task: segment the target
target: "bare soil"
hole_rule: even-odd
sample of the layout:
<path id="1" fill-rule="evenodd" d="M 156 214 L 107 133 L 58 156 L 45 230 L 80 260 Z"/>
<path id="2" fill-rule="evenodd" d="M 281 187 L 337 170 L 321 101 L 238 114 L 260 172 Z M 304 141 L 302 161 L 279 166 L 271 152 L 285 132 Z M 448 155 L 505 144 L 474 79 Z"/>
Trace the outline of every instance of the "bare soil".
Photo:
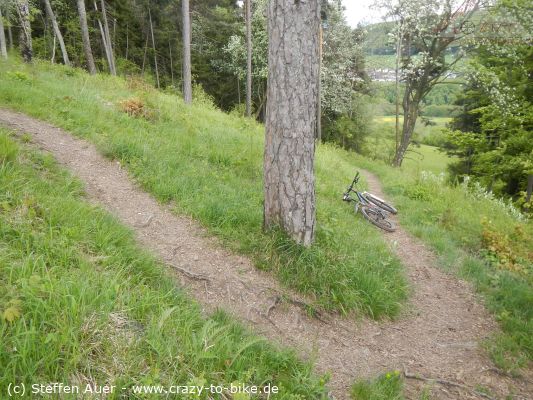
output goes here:
<path id="1" fill-rule="evenodd" d="M 51 125 L 12 111 L 0 109 L 0 123 L 31 136 L 33 143 L 51 154 L 85 183 L 88 198 L 115 215 L 135 232 L 138 242 L 168 265 L 180 283 L 202 306 L 207 314 L 220 307 L 252 328 L 254 332 L 282 345 L 296 349 L 302 358 L 314 360 L 317 373 L 331 373 L 331 397 L 348 400 L 350 387 L 355 379 L 374 376 L 392 370 L 407 372 L 407 398 L 417 398 L 422 386 L 431 386 L 434 399 L 471 399 L 488 398 L 477 390 L 482 386 L 490 391 L 490 398 L 502 398 L 511 392 L 518 399 L 526 399 L 533 391 L 530 376 L 520 380 L 501 375 L 492 363 L 479 343 L 496 331 L 498 327 L 468 284 L 436 268 L 436 256 L 419 241 L 400 227 L 393 233 L 384 233 L 385 238 L 404 265 L 412 286 L 412 296 L 404 314 L 396 321 L 377 322 L 366 318 L 323 313 L 319 318 L 310 317 L 300 302 L 309 302 L 305 298 L 283 287 L 269 274 L 256 269 L 250 260 L 227 251 L 195 221 L 171 212 L 170 207 L 160 203 L 141 189 L 117 162 L 104 158 L 93 145 Z M 367 173 L 370 191 L 384 198 L 376 177 Z M 433 383 L 412 378 L 415 375 L 441 380 Z"/>

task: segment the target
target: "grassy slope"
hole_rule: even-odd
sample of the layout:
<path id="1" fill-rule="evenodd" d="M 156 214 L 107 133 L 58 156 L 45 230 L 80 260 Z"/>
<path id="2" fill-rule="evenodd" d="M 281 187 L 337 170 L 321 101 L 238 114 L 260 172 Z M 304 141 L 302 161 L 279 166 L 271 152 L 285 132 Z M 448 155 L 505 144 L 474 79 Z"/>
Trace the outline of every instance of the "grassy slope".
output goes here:
<path id="1" fill-rule="evenodd" d="M 133 384 L 190 384 L 202 382 L 227 385 L 236 382 L 264 385 L 269 382 L 283 388 L 283 395 L 277 398 L 294 399 L 293 395 L 300 394 L 307 398 L 321 398 L 324 394 L 323 382 L 310 375 L 310 365 L 301 363 L 289 352 L 276 351 L 269 345 L 248 333 L 221 313 L 207 319 L 202 318 L 199 307 L 177 289 L 173 280 L 162 266 L 135 245 L 132 234 L 106 213 L 85 202 L 79 182 L 57 167 L 51 157 L 24 150 L 20 151 L 4 130 L 0 130 L 0 372 L 0 397 L 4 398 L 7 385 L 14 382 L 33 383 L 55 382 L 113 384 L 128 387 Z"/>
<path id="2" fill-rule="evenodd" d="M 318 204 L 317 209 L 318 227 L 316 245 L 309 249 L 301 248 L 277 232 L 262 233 L 262 157 L 263 129 L 254 122 L 226 115 L 203 104 L 186 107 L 178 97 L 157 92 L 137 82 L 128 84 L 123 80 L 102 75 L 91 77 L 80 71 L 42 63 L 31 67 L 12 62 L 0 65 L 0 103 L 52 122 L 96 143 L 102 152 L 121 161 L 144 187 L 162 201 L 171 202 L 179 211 L 192 215 L 236 250 L 251 255 L 259 267 L 274 271 L 283 283 L 315 297 L 322 306 L 349 312 L 353 310 L 377 317 L 397 316 L 408 290 L 400 263 L 390 252 L 379 231 L 359 217 L 354 217 L 352 208 L 341 202 L 342 190 L 349 184 L 355 171 L 353 157 L 328 146 L 321 146 L 316 155 Z M 151 120 L 131 117 L 120 111 L 119 101 L 140 96 L 149 109 Z"/>
<path id="3" fill-rule="evenodd" d="M 394 170 L 379 163 L 327 146 L 321 146 L 317 152 L 319 244 L 309 251 L 297 248 L 278 234 L 260 234 L 261 196 L 261 129 L 253 123 L 223 115 L 204 106 L 185 108 L 177 98 L 150 92 L 143 97 L 159 113 L 155 122 L 129 118 L 117 111 L 116 101 L 132 96 L 133 91 L 120 80 L 102 76 L 90 78 L 80 72 L 44 65 L 34 69 L 9 63 L 3 70 L 26 71 L 29 79 L 11 74 L 9 78 L 0 80 L 0 102 L 54 122 L 94 141 L 110 156 L 120 158 L 146 187 L 161 199 L 175 201 L 180 211 L 190 213 L 240 251 L 253 255 L 258 265 L 275 270 L 284 282 L 305 292 L 315 293 L 322 303 L 345 309 L 359 308 L 378 315 L 391 315 L 398 311 L 399 301 L 405 297 L 404 277 L 399 273 L 397 261 L 386 252 L 377 232 L 352 215 L 338 200 L 338 193 L 349 179 L 355 165 L 374 171 L 381 177 L 386 190 L 401 210 L 400 217 L 405 227 L 433 247 L 440 254 L 443 266 L 472 280 L 487 299 L 488 306 L 501 322 L 503 333 L 490 343 L 491 351 L 498 364 L 508 370 L 532 358 L 532 329 L 533 291 L 531 287 L 531 261 L 526 258 L 533 253 L 532 225 L 518 222 L 493 201 L 481 198 L 475 199 L 462 189 L 455 189 L 432 179 L 421 179 L 418 168 Z M 487 253 L 482 242 L 483 227 L 481 221 L 485 216 L 492 221 L 492 229 L 508 237 L 514 250 L 521 253 L 528 268 L 522 273 L 511 272 L 480 256 Z M 515 229 L 518 225 L 525 233 L 517 236 Z"/>
<path id="4" fill-rule="evenodd" d="M 480 194 L 476 195 L 461 187 L 449 187 L 442 178 L 424 173 L 410 173 L 408 169 L 396 170 L 382 164 L 357 156 L 357 164 L 378 174 L 386 191 L 400 211 L 399 218 L 404 227 L 436 250 L 443 267 L 472 281 L 485 298 L 488 308 L 494 313 L 502 328 L 502 334 L 490 340 L 487 345 L 495 362 L 504 370 L 515 372 L 517 368 L 526 366 L 533 358 L 533 224 L 529 221 L 518 221 L 501 204 Z M 482 236 L 488 232 L 495 232 L 498 242 L 517 258 L 522 270 L 518 272 L 497 261 L 498 256 L 490 251 Z M 482 221 L 491 221 L 484 226 Z"/>

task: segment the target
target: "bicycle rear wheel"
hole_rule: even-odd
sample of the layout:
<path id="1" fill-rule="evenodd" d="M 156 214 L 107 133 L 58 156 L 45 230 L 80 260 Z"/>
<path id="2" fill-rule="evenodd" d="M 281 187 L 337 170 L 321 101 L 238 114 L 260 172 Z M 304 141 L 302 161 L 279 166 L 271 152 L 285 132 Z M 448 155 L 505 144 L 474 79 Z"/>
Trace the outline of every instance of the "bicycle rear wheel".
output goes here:
<path id="1" fill-rule="evenodd" d="M 366 219 L 373 224 L 386 231 L 391 232 L 395 232 L 395 226 L 392 222 L 385 218 L 382 212 L 376 208 L 371 206 L 361 205 L 360 208 L 361 212 Z"/>
<path id="2" fill-rule="evenodd" d="M 370 202 L 386 211 L 387 211 L 393 214 L 397 214 L 398 211 L 395 208 L 378 197 L 370 193 L 366 192 L 362 194 L 364 195 L 364 197 Z"/>

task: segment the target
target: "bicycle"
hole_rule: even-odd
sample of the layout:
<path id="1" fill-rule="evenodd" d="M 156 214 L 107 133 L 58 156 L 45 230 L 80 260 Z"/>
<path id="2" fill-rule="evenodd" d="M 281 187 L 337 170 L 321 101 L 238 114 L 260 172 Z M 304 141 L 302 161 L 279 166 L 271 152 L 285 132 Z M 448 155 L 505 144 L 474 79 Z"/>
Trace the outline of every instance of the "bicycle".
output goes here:
<path id="1" fill-rule="evenodd" d="M 391 221 L 387 219 L 388 214 L 397 214 L 398 211 L 392 206 L 380 198 L 368 192 L 360 192 L 354 188 L 358 182 L 360 177 L 359 171 L 357 172 L 351 184 L 343 195 L 343 201 L 355 203 L 354 208 L 356 213 L 360 210 L 365 219 L 382 229 L 391 232 L 395 232 L 395 226 Z M 357 199 L 350 196 L 351 193 L 355 193 Z"/>

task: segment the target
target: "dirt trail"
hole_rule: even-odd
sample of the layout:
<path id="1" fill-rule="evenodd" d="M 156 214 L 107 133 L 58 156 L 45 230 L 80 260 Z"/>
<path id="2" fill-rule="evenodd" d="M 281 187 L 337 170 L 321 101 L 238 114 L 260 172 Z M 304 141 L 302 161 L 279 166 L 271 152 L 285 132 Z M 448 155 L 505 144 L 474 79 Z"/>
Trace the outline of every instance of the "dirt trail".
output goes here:
<path id="1" fill-rule="evenodd" d="M 411 303 L 403 317 L 394 322 L 377 322 L 366 319 L 357 321 L 335 315 L 325 315 L 323 320 L 309 318 L 297 302 L 277 304 L 276 301 L 283 292 L 293 299 L 306 300 L 282 288 L 273 277 L 254 268 L 250 260 L 226 251 L 194 221 L 176 215 L 138 187 L 118 163 L 104 158 L 92 145 L 50 125 L 18 113 L 0 109 L 0 123 L 30 135 L 33 143 L 52 154 L 84 182 L 89 198 L 115 215 L 135 231 L 138 241 L 171 266 L 182 284 L 207 312 L 220 307 L 251 326 L 255 332 L 284 345 L 296 348 L 301 356 L 314 358 L 317 372 L 331 372 L 331 390 L 336 399 L 347 399 L 350 386 L 355 378 L 368 377 L 395 369 L 432 378 L 456 382 L 465 385 L 468 389 L 442 384 L 433 385 L 433 399 L 456 399 L 483 398 L 473 390 L 479 386 L 489 388 L 496 399 L 512 391 L 523 394 L 515 398 L 526 398 L 533 388 L 523 381 L 512 380 L 497 373 L 478 343 L 498 328 L 475 296 L 469 285 L 435 268 L 435 257 L 427 248 L 401 228 L 385 236 L 405 266 L 413 288 Z M 414 399 L 423 382 L 407 378 L 408 396 Z M 382 196 L 377 178 L 368 173 L 370 189 Z"/>

